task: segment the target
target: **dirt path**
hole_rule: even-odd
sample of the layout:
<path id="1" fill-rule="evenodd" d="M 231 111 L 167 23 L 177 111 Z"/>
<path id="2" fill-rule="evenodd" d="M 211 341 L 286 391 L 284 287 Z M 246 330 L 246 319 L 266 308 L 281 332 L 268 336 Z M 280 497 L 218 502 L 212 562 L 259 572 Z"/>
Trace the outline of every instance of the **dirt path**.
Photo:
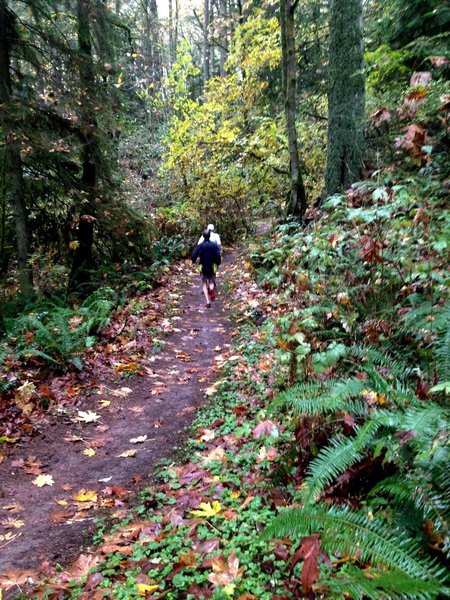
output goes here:
<path id="1" fill-rule="evenodd" d="M 88 544 L 95 528 L 92 518 L 103 511 L 119 517 L 134 490 L 150 482 L 155 464 L 174 455 L 174 451 L 182 445 L 197 408 L 204 402 L 206 388 L 212 384 L 221 359 L 221 352 L 227 349 L 228 322 L 226 302 L 221 293 L 210 310 L 204 306 L 197 275 L 189 264 L 181 265 L 177 281 L 165 289 L 173 306 L 169 316 L 163 315 L 151 325 L 158 330 L 162 325 L 168 333 L 152 340 L 146 326 L 139 330 L 139 348 L 151 348 L 150 352 L 137 352 L 132 358 L 139 366 L 139 374 L 127 379 L 112 368 L 106 378 L 104 369 L 90 384 L 92 394 L 83 396 L 63 415 L 54 415 L 42 428 L 42 434 L 17 446 L 0 466 L 0 535 L 0 574 L 16 569 L 35 569 L 45 571 L 46 561 L 53 564 L 66 562 Z M 33 484 L 38 472 L 52 476 L 54 484 L 39 487 Z M 98 365 L 103 360 L 114 365 L 114 352 L 109 346 L 96 359 Z M 97 420 L 89 423 L 75 421 L 79 411 L 96 413 Z M 162 346 L 161 352 L 155 354 L 155 346 Z M 119 457 L 126 452 L 134 456 Z M 231 260 L 225 256 L 225 267 Z"/>

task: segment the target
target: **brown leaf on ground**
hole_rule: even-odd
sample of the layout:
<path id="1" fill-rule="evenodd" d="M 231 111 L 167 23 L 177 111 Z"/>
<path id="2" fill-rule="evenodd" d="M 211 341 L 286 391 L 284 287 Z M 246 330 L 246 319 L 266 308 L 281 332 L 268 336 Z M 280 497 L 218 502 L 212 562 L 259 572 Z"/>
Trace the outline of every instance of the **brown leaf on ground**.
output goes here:
<path id="1" fill-rule="evenodd" d="M 77 580 L 81 579 L 85 575 L 87 575 L 90 570 L 99 563 L 99 557 L 91 554 L 81 554 L 75 562 L 65 571 L 59 576 L 60 581 L 66 581 Z"/>
<path id="2" fill-rule="evenodd" d="M 290 566 L 292 570 L 299 560 L 304 559 L 301 575 L 302 588 L 305 593 L 308 593 L 311 589 L 312 584 L 318 580 L 319 576 L 318 560 L 320 543 L 320 534 L 314 534 L 302 538 L 300 547 L 294 554 L 291 560 Z"/>
<path id="3" fill-rule="evenodd" d="M 17 569 L 6 572 L 0 575 L 0 589 L 8 590 L 14 587 L 20 587 L 29 582 L 32 582 L 35 577 L 36 579 L 36 573 L 30 570 Z"/>
<path id="4" fill-rule="evenodd" d="M 257 439 L 266 436 L 278 436 L 279 433 L 276 424 L 270 420 L 266 420 L 261 422 L 253 429 L 252 433 L 253 439 Z"/>
<path id="5" fill-rule="evenodd" d="M 212 559 L 211 565 L 213 573 L 209 574 L 207 579 L 216 586 L 226 585 L 241 577 L 244 571 L 244 567 L 239 567 L 239 560 L 233 550 L 226 562 L 223 556 Z"/>

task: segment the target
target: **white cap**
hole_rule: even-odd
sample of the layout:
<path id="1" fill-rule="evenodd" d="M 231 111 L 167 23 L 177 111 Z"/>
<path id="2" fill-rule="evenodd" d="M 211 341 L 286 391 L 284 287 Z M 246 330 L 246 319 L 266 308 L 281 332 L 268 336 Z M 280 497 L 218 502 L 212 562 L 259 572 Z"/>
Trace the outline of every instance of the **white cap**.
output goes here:
<path id="1" fill-rule="evenodd" d="M 214 231 L 215 228 L 213 224 L 209 224 L 207 227 L 208 230 L 213 231 Z"/>

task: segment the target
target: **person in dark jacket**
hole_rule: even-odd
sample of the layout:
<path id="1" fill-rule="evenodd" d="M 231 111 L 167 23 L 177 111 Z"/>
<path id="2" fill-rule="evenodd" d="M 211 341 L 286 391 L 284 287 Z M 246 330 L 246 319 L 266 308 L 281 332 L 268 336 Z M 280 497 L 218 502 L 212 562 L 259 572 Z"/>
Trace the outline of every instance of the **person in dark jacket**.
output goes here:
<path id="1" fill-rule="evenodd" d="M 215 298 L 215 275 L 217 268 L 221 262 L 221 255 L 218 245 L 210 240 L 210 230 L 206 229 L 203 233 L 204 241 L 197 245 L 192 255 L 192 262 L 195 263 L 198 257 L 201 269 L 202 287 L 206 302 L 206 306 L 210 309 L 211 303 Z"/>

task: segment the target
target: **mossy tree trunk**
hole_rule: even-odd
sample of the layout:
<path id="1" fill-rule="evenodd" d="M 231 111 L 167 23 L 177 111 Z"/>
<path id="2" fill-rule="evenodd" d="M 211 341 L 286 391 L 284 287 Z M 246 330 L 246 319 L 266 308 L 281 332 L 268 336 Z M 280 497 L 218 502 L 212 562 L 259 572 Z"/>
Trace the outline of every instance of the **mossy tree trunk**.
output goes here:
<path id="1" fill-rule="evenodd" d="M 295 9 L 298 2 L 291 0 L 280 0 L 280 15 L 282 50 L 282 83 L 284 98 L 290 162 L 290 192 L 287 210 L 288 216 L 294 216 L 302 220 L 306 210 L 306 194 L 300 167 L 296 123 L 296 98 L 297 76 L 297 61 L 295 49 Z"/>
<path id="2" fill-rule="evenodd" d="M 0 112 L 1 150 L 4 154 L 0 174 L 2 181 L 0 187 L 4 192 L 8 204 L 12 206 L 15 228 L 20 291 L 25 299 L 29 299 L 33 294 L 33 281 L 30 263 L 30 240 L 22 165 L 20 154 L 20 137 L 17 131 L 17 125 L 14 120 L 14 101 L 12 89 L 11 70 L 11 43 L 14 26 L 14 20 L 13 15 L 8 6 L 7 0 L 0 0 Z"/>
<path id="3" fill-rule="evenodd" d="M 69 280 L 69 292 L 88 290 L 91 278 L 91 272 L 93 265 L 93 253 L 94 229 L 96 220 L 96 200 L 98 184 L 99 139 L 97 120 L 95 116 L 95 78 L 92 51 L 90 17 L 91 19 L 91 0 L 77 0 L 77 17 L 79 56 L 80 102 L 81 129 L 84 137 L 82 148 L 82 189 L 85 195 L 84 204 L 79 219 L 77 236 L 78 246 L 75 252 Z"/>
<path id="4" fill-rule="evenodd" d="M 362 0 L 330 0 L 329 85 L 328 97 L 329 111 L 327 159 L 325 181 L 325 194 L 329 195 L 339 192 L 360 177 L 364 146 L 363 124 L 364 118 L 365 86 L 363 55 L 363 35 Z"/>

